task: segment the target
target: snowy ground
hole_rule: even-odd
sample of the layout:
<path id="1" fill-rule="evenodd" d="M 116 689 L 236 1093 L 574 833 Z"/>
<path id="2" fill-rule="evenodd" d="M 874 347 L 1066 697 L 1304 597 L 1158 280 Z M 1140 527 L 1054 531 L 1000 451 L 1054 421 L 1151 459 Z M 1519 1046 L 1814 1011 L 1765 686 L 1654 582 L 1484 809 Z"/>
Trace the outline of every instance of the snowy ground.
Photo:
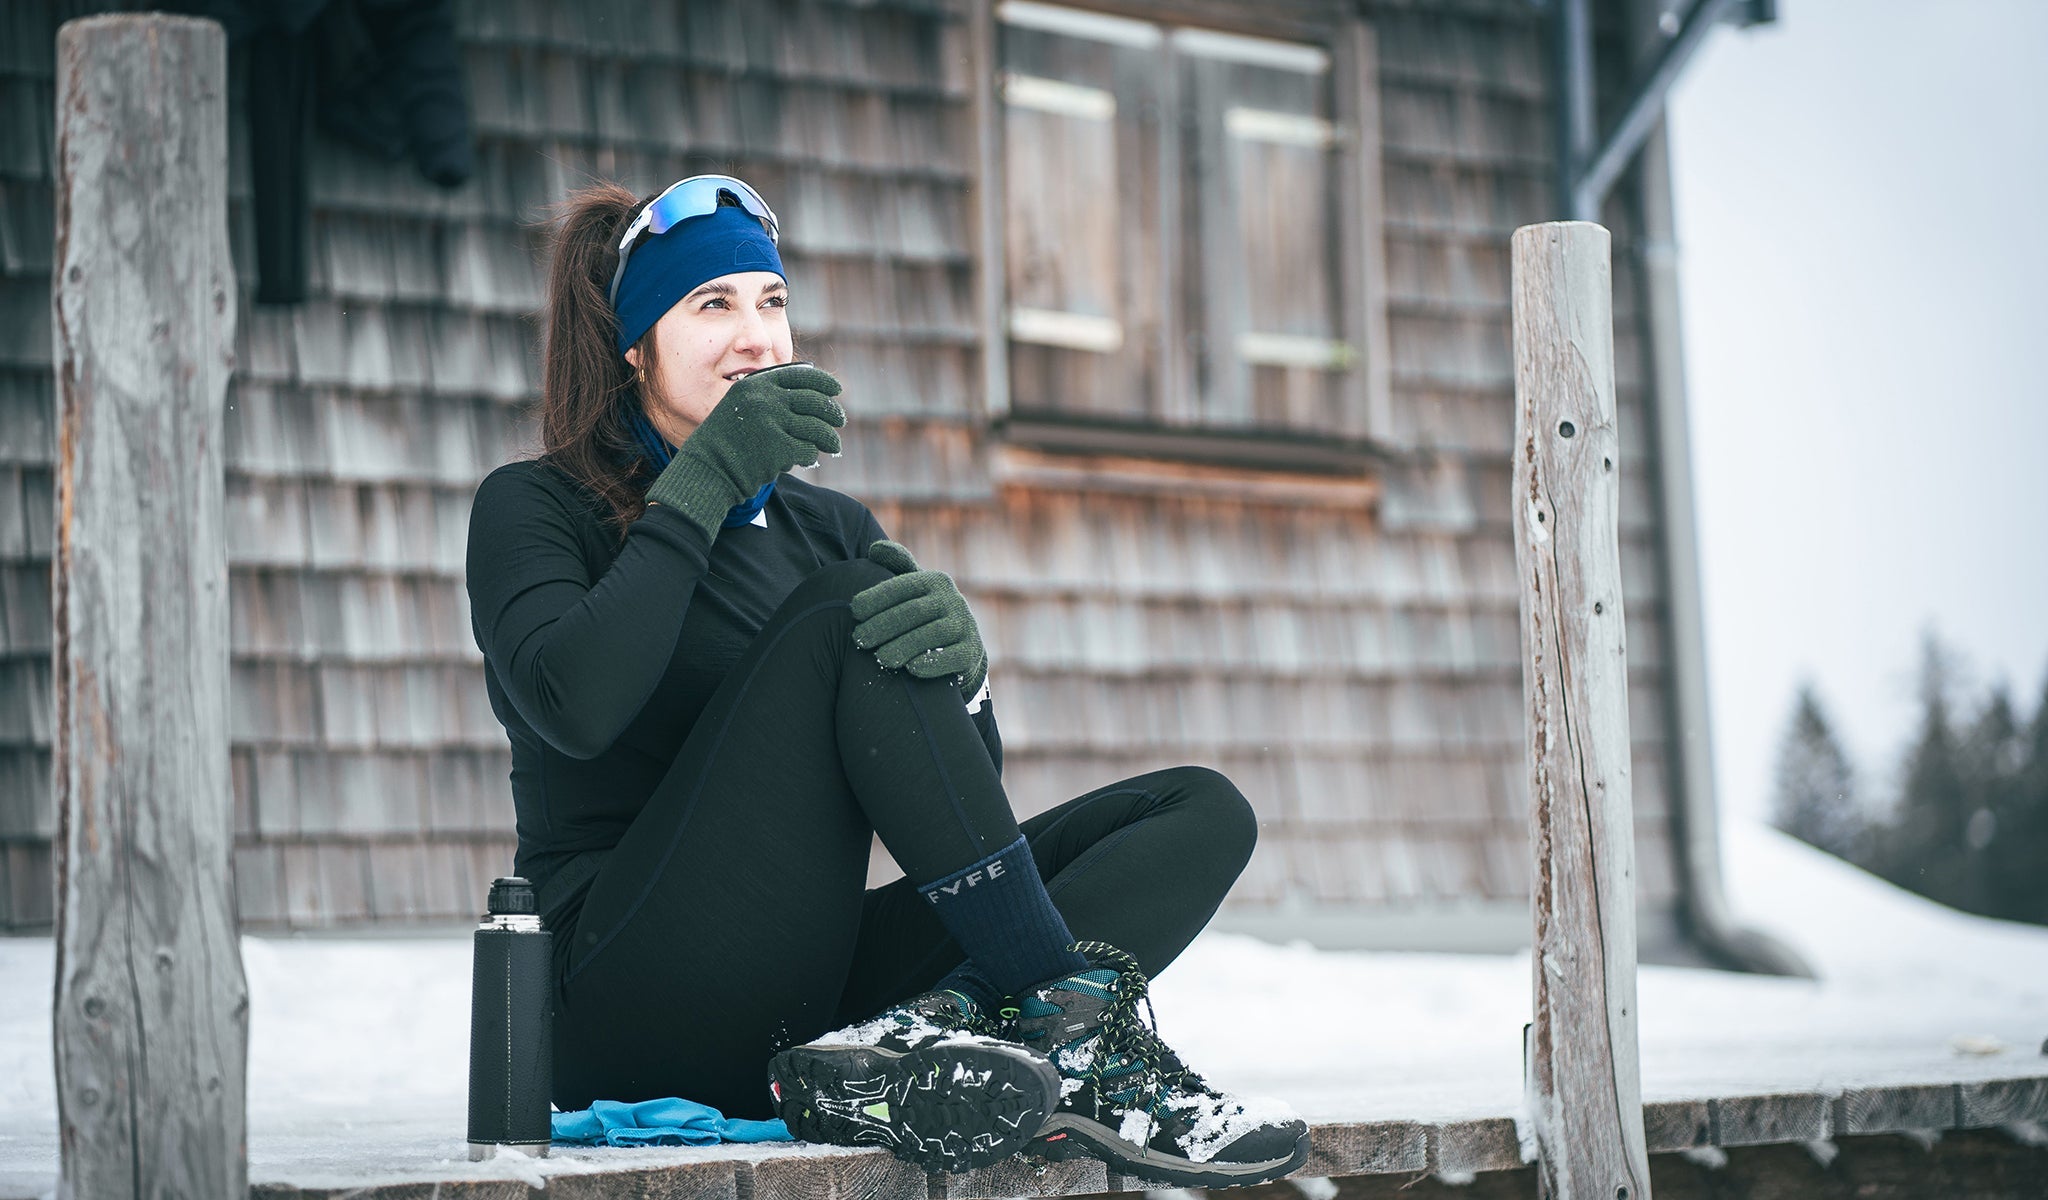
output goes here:
<path id="1" fill-rule="evenodd" d="M 1899 891 L 1766 829 L 1728 828 L 1728 893 L 1740 918 L 1792 942 L 1824 975 L 1817 983 L 1648 966 L 1639 977 L 1643 1087 L 1649 1099 L 2048 1074 L 2048 931 L 1964 916 Z M 1283 1096 L 1314 1121 L 1512 1115 L 1520 1094 L 1520 1031 L 1531 1003 L 1527 956 L 1334 953 L 1209 934 L 1154 985 L 1162 1034 L 1213 1079 L 1240 1090 Z M 535 1173 L 541 1164 L 445 1164 L 463 1157 L 469 952 L 467 935 L 415 939 L 245 938 L 243 955 L 252 993 L 249 1146 L 252 1178 L 315 1184 L 438 1171 L 444 1175 Z M 56 1149 L 50 1034 L 53 956 L 48 939 L 0 939 L 0 1196 L 34 1195 L 53 1187 Z M 649 1165 L 704 1155 L 702 1151 L 602 1151 Z M 594 1169 L 587 1159 L 548 1159 L 548 1172 Z"/>

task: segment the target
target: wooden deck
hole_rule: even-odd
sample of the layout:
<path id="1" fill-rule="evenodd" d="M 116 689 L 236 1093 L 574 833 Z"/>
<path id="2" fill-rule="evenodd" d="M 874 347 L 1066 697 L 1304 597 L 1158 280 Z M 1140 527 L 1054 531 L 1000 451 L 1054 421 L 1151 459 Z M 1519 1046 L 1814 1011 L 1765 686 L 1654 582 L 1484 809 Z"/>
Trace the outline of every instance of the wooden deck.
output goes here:
<path id="1" fill-rule="evenodd" d="M 927 1174 L 878 1151 L 796 1146 L 725 1146 L 694 1149 L 558 1149 L 548 1160 L 472 1163 L 441 1157 L 461 1151 L 454 1140 L 397 1136 L 381 1166 L 369 1171 L 355 1164 L 364 1140 L 384 1140 L 373 1128 L 288 1147 L 271 1145 L 264 1159 L 286 1150 L 300 1166 L 283 1175 L 252 1162 L 252 1197 L 301 1200 L 485 1200 L 664 1197 L 692 1200 L 992 1200 L 999 1197 L 1088 1195 L 1145 1189 L 1144 1184 L 1092 1162 L 1038 1164 L 1015 1158 L 991 1168 L 955 1175 Z M 1985 1194 L 2028 1195 L 2029 1182 L 2013 1183 L 2014 1157 L 2026 1178 L 2048 1189 L 2048 1158 L 2038 1128 L 2048 1121 L 2048 1062 L 2035 1074 L 1963 1082 L 1892 1085 L 1836 1091 L 1775 1092 L 1649 1102 L 1645 1108 L 1647 1143 L 1652 1155 L 1689 1151 L 1695 1166 L 1725 1161 L 1714 1152 L 1770 1145 L 1806 1146 L 1823 1171 L 1834 1151 L 1820 1144 L 1909 1133 L 1923 1147 L 1956 1130 L 2004 1130 L 2003 1139 L 2030 1152 L 1996 1158 L 2008 1189 Z M 1317 1124 L 1313 1131 L 1313 1155 L 1299 1177 L 1336 1178 L 1347 1197 L 1438 1176 L 1456 1183 L 1524 1168 L 1511 1115 L 1467 1119 Z M 1522 1194 L 1509 1176 L 1501 1176 L 1499 1194 Z M 33 1196 L 48 1184 L 4 1195 Z"/>

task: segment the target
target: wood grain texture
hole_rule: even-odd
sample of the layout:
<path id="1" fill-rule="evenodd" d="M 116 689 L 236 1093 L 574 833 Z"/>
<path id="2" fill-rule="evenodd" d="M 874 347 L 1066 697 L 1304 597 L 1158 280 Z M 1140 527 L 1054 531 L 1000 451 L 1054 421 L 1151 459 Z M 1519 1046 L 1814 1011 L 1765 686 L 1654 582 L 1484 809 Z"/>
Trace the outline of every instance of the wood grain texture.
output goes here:
<path id="1" fill-rule="evenodd" d="M 781 1156 L 762 1160 L 740 1169 L 739 1191 L 744 1200 L 926 1200 L 930 1193 L 927 1173 L 914 1165 L 899 1160 L 880 1149 L 853 1154 L 834 1154 L 827 1156 Z"/>
<path id="2" fill-rule="evenodd" d="M 999 1200 L 1011 1197 L 1061 1196 L 1111 1190 L 1104 1163 L 1086 1159 L 1056 1161 L 1014 1156 L 990 1166 L 966 1172 L 931 1174 L 928 1187 L 931 1200 Z"/>
<path id="3" fill-rule="evenodd" d="M 1957 1124 L 1964 1127 L 2005 1124 L 2019 1122 L 2048 1122 L 2048 1078 L 2033 1077 L 1960 1084 Z"/>
<path id="4" fill-rule="evenodd" d="M 1319 1125 L 1311 1127 L 1311 1154 L 1300 1174 L 1312 1176 L 1326 1176 L 1423 1170 L 1427 1168 L 1430 1127 L 1417 1122 L 1388 1121 L 1352 1124 Z"/>
<path id="5" fill-rule="evenodd" d="M 1429 1166 L 1439 1172 L 1470 1173 L 1517 1169 L 1523 1165 L 1514 1121 L 1505 1117 L 1447 1123 L 1437 1126 L 1432 1132 Z"/>
<path id="6" fill-rule="evenodd" d="M 58 33 L 58 200 L 54 339 L 59 436 L 55 621 L 58 950 L 54 1030 L 62 1196 L 240 1196 L 246 1189 L 245 1106 L 248 1007 L 231 895 L 232 800 L 228 761 L 228 601 L 221 429 L 234 326 L 234 276 L 227 243 L 226 39 L 214 22 L 156 16 L 114 16 L 68 22 Z"/>
<path id="7" fill-rule="evenodd" d="M 1835 1135 L 1877 1134 L 1913 1130 L 1940 1130 L 1959 1124 L 1959 1090 L 1952 1084 L 1937 1085 L 1852 1088 L 1834 1099 L 1832 1105 L 1832 1124 Z"/>
<path id="8" fill-rule="evenodd" d="M 1552 223 L 1518 229 L 1512 241 L 1513 329 L 1517 402 L 1512 507 L 1521 597 L 1524 694 L 1530 768 L 1529 809 L 1534 861 L 1534 1003 L 1526 1083 L 1546 1196 L 1646 1200 L 1649 1194 L 1636 1030 L 1635 876 L 1626 644 L 1619 550 L 1619 455 L 1614 394 L 1612 300 L 1608 231 L 1590 223 Z"/>
<path id="9" fill-rule="evenodd" d="M 1822 1094 L 1791 1093 L 1715 1099 L 1710 1102 L 1715 1144 L 1723 1147 L 1823 1140 L 1831 1136 L 1830 1098 Z"/>
<path id="10" fill-rule="evenodd" d="M 1712 1115 L 1707 1100 L 1667 1100 L 1647 1103 L 1643 1107 L 1646 1147 L 1651 1152 L 1665 1152 L 1712 1144 Z"/>

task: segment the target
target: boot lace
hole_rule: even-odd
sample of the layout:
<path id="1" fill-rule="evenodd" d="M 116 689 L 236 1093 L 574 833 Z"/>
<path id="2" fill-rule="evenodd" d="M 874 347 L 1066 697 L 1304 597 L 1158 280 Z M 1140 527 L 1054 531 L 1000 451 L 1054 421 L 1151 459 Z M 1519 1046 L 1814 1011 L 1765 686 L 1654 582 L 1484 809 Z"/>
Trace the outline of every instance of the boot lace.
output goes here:
<path id="1" fill-rule="evenodd" d="M 1164 1115 L 1158 1106 L 1162 1098 L 1176 1091 L 1205 1093 L 1210 1090 L 1205 1080 L 1181 1061 L 1156 1033 L 1156 1016 L 1148 996 L 1149 980 L 1131 955 L 1105 942 L 1076 942 L 1073 948 L 1093 963 L 1112 968 L 1118 973 L 1104 1017 L 1101 1048 L 1087 1074 L 1099 1089 L 1106 1083 L 1101 1073 L 1105 1062 L 1117 1060 L 1143 1062 L 1143 1073 L 1138 1083 L 1138 1098 L 1155 1123 Z M 1138 1010 L 1141 1003 L 1145 1014 L 1141 1017 Z"/>

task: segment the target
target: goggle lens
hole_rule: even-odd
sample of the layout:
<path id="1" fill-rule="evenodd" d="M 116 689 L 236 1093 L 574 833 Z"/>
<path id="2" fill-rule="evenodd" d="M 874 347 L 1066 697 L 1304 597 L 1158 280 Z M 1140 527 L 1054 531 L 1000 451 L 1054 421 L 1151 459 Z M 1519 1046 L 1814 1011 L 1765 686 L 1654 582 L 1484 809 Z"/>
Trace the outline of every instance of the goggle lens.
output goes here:
<path id="1" fill-rule="evenodd" d="M 624 232 L 619 243 L 619 263 L 609 290 L 610 299 L 615 303 L 632 249 L 646 235 L 661 235 L 686 219 L 713 214 L 720 205 L 720 194 L 730 195 L 745 212 L 762 223 L 771 242 L 779 242 L 779 223 L 773 211 L 758 193 L 742 180 L 726 175 L 701 175 L 682 180 L 672 185 L 646 206 Z"/>

